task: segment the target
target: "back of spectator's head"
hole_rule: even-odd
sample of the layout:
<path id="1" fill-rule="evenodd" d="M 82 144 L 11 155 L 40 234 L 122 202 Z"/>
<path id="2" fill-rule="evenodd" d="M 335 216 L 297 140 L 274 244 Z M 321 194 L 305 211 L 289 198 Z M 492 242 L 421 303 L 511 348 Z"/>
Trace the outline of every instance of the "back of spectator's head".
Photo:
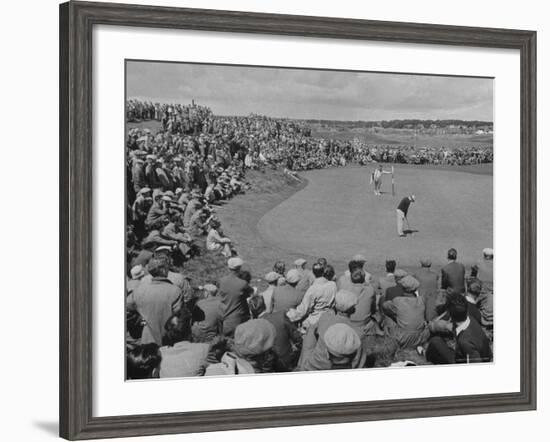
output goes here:
<path id="1" fill-rule="evenodd" d="M 357 305 L 358 299 L 356 294 L 347 290 L 339 290 L 335 296 L 335 307 L 336 311 L 346 314 L 352 314 L 355 310 L 355 306 Z"/>
<path id="2" fill-rule="evenodd" d="M 240 279 L 244 280 L 245 282 L 250 283 L 252 278 L 251 272 L 247 270 L 241 269 L 237 272 L 237 277 Z"/>
<path id="3" fill-rule="evenodd" d="M 349 272 L 352 273 L 356 270 L 361 269 L 363 268 L 364 262 L 357 261 L 355 260 L 351 260 L 350 262 L 349 260 L 348 266 Z"/>
<path id="4" fill-rule="evenodd" d="M 421 266 L 427 268 L 431 267 L 432 263 L 430 259 L 426 257 L 422 257 L 421 259 L 420 257 L 420 262 Z"/>
<path id="5" fill-rule="evenodd" d="M 172 315 L 166 322 L 164 326 L 164 332 L 162 338 L 163 345 L 172 346 L 178 342 L 188 340 L 191 334 L 191 313 L 184 307 L 178 315 Z"/>
<path id="6" fill-rule="evenodd" d="M 324 274 L 324 266 L 320 263 L 318 262 L 312 265 L 312 271 L 315 277 L 318 278 L 322 277 Z"/>
<path id="7" fill-rule="evenodd" d="M 333 266 L 328 264 L 325 267 L 324 271 L 324 275 L 323 275 L 327 280 L 331 281 L 334 279 L 335 275 L 335 271 Z"/>
<path id="8" fill-rule="evenodd" d="M 456 260 L 457 258 L 457 250 L 453 248 L 452 248 L 448 250 L 447 257 L 450 260 Z"/>
<path id="9" fill-rule="evenodd" d="M 484 248 L 482 254 L 483 252 L 484 259 L 491 260 L 492 260 L 494 256 L 494 252 L 492 248 Z"/>
<path id="10" fill-rule="evenodd" d="M 287 283 L 295 287 L 300 280 L 301 276 L 300 272 L 296 269 L 292 269 L 287 272 L 287 273 L 285 278 Z"/>
<path id="11" fill-rule="evenodd" d="M 284 275 L 286 270 L 286 267 L 284 262 L 279 260 L 279 261 L 276 262 L 273 267 L 273 271 L 279 274 L 280 275 Z"/>
<path id="12" fill-rule="evenodd" d="M 321 266 L 326 267 L 328 263 L 327 259 L 322 257 L 317 260 L 317 263 L 323 265 Z"/>
<path id="13" fill-rule="evenodd" d="M 161 356 L 158 345 L 155 343 L 150 343 L 148 344 L 140 345 L 127 352 L 126 359 L 126 363 L 127 379 L 146 379 L 155 377 L 158 375 L 158 371 L 161 361 Z"/>
<path id="14" fill-rule="evenodd" d="M 361 269 L 357 269 L 352 272 L 351 273 L 351 282 L 355 284 L 363 284 L 365 281 L 365 272 Z"/>
<path id="15" fill-rule="evenodd" d="M 467 292 L 477 297 L 481 292 L 482 288 L 482 284 L 480 280 L 476 278 L 474 279 L 473 279 L 469 282 Z"/>
<path id="16" fill-rule="evenodd" d="M 400 281 L 400 280 L 408 275 L 408 272 L 402 269 L 396 269 L 394 272 L 394 276 L 396 281 Z"/>
<path id="17" fill-rule="evenodd" d="M 166 277 L 168 274 L 168 263 L 166 259 L 159 257 L 153 257 L 147 265 L 147 268 L 152 277 Z"/>
<path id="18" fill-rule="evenodd" d="M 447 302 L 448 309 L 451 319 L 455 323 L 462 322 L 466 320 L 468 316 L 468 310 L 467 301 L 463 295 L 459 294 L 452 294 L 448 299 L 448 304 Z"/>
<path id="19" fill-rule="evenodd" d="M 252 319 L 254 319 L 258 318 L 260 314 L 266 310 L 266 308 L 265 301 L 263 297 L 259 295 L 254 295 L 249 299 L 248 303 L 250 312 Z"/>
<path id="20" fill-rule="evenodd" d="M 396 261 L 394 260 L 386 260 L 385 264 L 386 270 L 389 273 L 394 273 L 394 272 L 396 268 Z"/>

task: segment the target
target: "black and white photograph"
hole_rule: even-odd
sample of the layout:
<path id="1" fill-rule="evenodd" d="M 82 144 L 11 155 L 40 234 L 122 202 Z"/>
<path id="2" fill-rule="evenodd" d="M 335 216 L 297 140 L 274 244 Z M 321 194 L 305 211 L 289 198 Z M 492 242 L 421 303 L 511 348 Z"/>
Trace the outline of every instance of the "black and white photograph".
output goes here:
<path id="1" fill-rule="evenodd" d="M 493 78 L 473 77 L 126 60 L 126 238 L 127 254 L 126 313 L 126 380 L 418 366 L 422 365 L 489 363 L 493 361 Z"/>

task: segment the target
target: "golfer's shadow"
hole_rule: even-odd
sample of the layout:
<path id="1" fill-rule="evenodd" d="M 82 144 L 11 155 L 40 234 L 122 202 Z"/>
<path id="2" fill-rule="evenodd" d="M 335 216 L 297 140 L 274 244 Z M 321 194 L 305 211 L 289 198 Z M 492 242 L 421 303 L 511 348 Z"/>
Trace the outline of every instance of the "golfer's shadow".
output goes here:
<path id="1" fill-rule="evenodd" d="M 404 228 L 403 233 L 406 235 L 414 233 L 419 232 L 418 230 L 410 229 L 405 229 Z"/>

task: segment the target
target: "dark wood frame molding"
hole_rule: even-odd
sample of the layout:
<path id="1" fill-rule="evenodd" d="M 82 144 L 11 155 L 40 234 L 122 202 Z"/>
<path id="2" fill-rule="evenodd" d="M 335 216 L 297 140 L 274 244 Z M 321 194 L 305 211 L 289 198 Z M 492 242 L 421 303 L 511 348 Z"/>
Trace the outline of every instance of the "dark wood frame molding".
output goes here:
<path id="1" fill-rule="evenodd" d="M 316 17 L 82 2 L 71 2 L 60 5 L 60 323 L 60 435 L 69 440 L 226 430 L 406 418 L 529 410 L 536 409 L 536 32 L 528 31 Z M 284 35 L 497 48 L 512 48 L 520 51 L 521 77 L 521 308 L 521 392 L 514 393 L 314 405 L 107 417 L 92 417 L 91 325 L 92 321 L 92 164 L 92 27 L 97 24 Z"/>

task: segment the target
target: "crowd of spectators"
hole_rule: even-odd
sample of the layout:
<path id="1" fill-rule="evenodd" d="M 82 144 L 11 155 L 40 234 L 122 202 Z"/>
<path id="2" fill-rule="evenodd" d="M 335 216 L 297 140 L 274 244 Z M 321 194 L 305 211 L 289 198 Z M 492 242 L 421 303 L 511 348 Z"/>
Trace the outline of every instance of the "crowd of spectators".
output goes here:
<path id="1" fill-rule="evenodd" d="M 127 138 L 127 275 L 126 294 L 127 316 L 127 379 L 360 368 L 376 366 L 378 358 L 372 340 L 383 338 L 386 346 L 413 349 L 432 363 L 488 362 L 492 360 L 492 250 L 484 250 L 483 261 L 468 271 L 457 261 L 456 250 L 449 250 L 449 264 L 438 273 L 431 270 L 429 260 L 423 259 L 417 272 L 406 272 L 396 267 L 395 261 L 386 261 L 387 275 L 376 279 L 369 273 L 366 257 L 354 256 L 344 274 L 336 275 L 333 267 L 322 257 L 309 268 L 305 259 L 296 260 L 289 269 L 284 261 L 278 261 L 264 279 L 268 287 L 264 290 L 251 284 L 251 274 L 216 215 L 217 205 L 248 189 L 246 169 L 270 166 L 296 170 L 341 165 L 357 160 L 360 149 L 349 142 L 313 139 L 309 128 L 298 122 L 253 115 L 246 117 L 214 117 L 209 108 L 195 105 L 166 105 L 129 101 L 127 111 L 128 121 L 155 119 L 161 123 L 161 129 L 153 131 L 139 128 L 130 129 Z M 185 263 L 205 253 L 222 256 L 227 265 L 227 275 L 198 287 L 185 273 Z M 369 160 L 378 161 L 377 155 L 394 155 L 394 151 L 376 148 Z"/>

